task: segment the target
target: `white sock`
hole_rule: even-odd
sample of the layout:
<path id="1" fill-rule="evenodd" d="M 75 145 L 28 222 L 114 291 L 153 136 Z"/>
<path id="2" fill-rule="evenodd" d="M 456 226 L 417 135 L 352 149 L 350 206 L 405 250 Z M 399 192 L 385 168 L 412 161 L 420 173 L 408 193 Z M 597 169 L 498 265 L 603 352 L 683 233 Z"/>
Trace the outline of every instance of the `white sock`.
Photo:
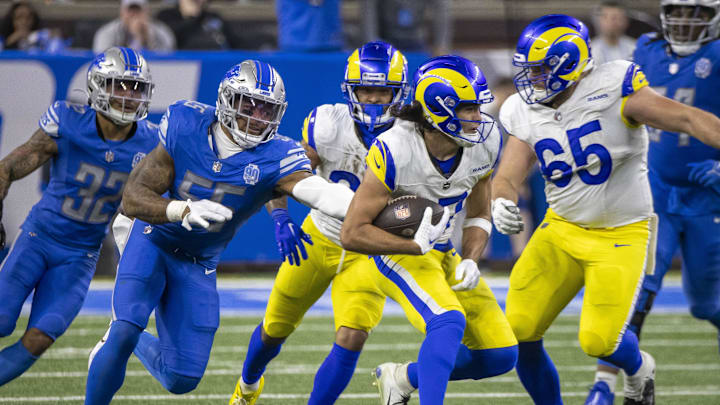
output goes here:
<path id="1" fill-rule="evenodd" d="M 240 386 L 243 393 L 247 393 L 257 391 L 259 388 L 260 384 L 260 380 L 252 384 L 248 384 L 247 385 L 241 375 L 240 382 Z"/>
<path id="2" fill-rule="evenodd" d="M 605 371 L 597 371 L 595 377 L 595 382 L 602 381 L 606 383 L 611 391 L 611 392 L 615 393 L 615 388 L 617 381 L 617 374 Z"/>

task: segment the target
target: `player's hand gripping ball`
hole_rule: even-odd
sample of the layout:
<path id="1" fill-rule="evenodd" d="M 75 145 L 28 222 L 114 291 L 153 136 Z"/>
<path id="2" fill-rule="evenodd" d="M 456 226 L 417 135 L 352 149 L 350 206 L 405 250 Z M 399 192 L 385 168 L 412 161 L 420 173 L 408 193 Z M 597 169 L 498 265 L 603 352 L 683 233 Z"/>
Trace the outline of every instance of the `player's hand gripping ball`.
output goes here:
<path id="1" fill-rule="evenodd" d="M 391 200 L 388 204 L 378 215 L 372 224 L 392 234 L 407 238 L 413 238 L 423 218 L 424 211 L 428 207 L 432 208 L 432 224 L 436 224 L 443 218 L 443 207 L 433 201 L 413 195 L 406 195 Z"/>

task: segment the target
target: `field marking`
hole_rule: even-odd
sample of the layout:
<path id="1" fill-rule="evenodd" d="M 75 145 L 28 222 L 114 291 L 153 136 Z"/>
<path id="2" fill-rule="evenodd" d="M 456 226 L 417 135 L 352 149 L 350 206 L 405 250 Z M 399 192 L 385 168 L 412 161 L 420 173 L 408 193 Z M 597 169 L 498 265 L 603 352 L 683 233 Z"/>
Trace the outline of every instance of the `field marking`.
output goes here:
<path id="1" fill-rule="evenodd" d="M 717 340 L 705 339 L 646 339 L 641 342 L 642 348 L 655 347 L 717 347 Z M 52 348 L 42 357 L 48 359 L 69 359 L 86 357 L 92 349 L 92 347 L 63 347 L 59 348 Z M 393 350 L 406 351 L 419 350 L 421 343 L 395 344 L 372 343 L 364 346 L 363 351 L 389 351 Z M 330 341 L 326 344 L 314 345 L 285 345 L 282 352 L 329 352 L 333 344 Z M 246 353 L 247 349 L 245 346 L 230 346 L 222 345 L 212 347 L 212 354 L 239 353 Z M 553 340 L 544 342 L 545 348 L 565 348 L 569 344 L 579 349 L 579 343 L 575 340 Z"/>
<path id="2" fill-rule="evenodd" d="M 136 401 L 140 400 L 151 401 L 166 401 L 207 400 L 229 400 L 230 394 L 215 394 L 201 395 L 186 394 L 182 395 L 116 395 L 112 401 Z M 506 398 L 526 398 L 528 394 L 517 392 L 492 392 L 488 393 L 447 393 L 445 398 L 466 399 L 491 398 L 501 399 Z M 657 390 L 655 396 L 660 397 L 680 396 L 684 397 L 701 396 L 720 396 L 720 389 L 697 391 L 688 386 L 678 390 Z M 0 398 L 0 402 L 57 402 L 84 401 L 85 396 L 54 396 L 52 397 L 12 397 Z M 261 396 L 265 400 L 309 399 L 309 394 L 272 394 L 268 393 Z M 357 399 L 377 399 L 377 393 L 356 393 L 354 394 L 342 394 L 339 398 L 348 400 Z M 564 397 L 587 397 L 587 391 L 580 392 L 566 392 L 561 395 Z M 617 393 L 616 396 L 622 396 L 622 393 Z"/>
<path id="3" fill-rule="evenodd" d="M 315 375 L 319 365 L 317 364 L 304 363 L 302 364 L 285 364 L 269 365 L 267 372 L 268 375 Z M 205 373 L 204 376 L 215 376 L 238 375 L 242 368 L 240 362 L 221 361 L 211 363 L 216 367 L 208 368 Z M 716 370 L 720 370 L 720 364 L 708 363 L 706 364 L 666 364 L 659 367 L 660 371 L 684 371 L 703 372 Z M 83 378 L 87 377 L 87 371 L 73 371 L 71 372 L 27 372 L 23 374 L 21 378 Z M 559 371 L 573 371 L 590 372 L 595 370 L 595 365 L 590 365 L 572 366 L 555 366 Z M 146 377 L 150 374 L 144 370 L 128 370 L 125 377 Z M 491 382 L 520 382 L 516 377 L 492 377 Z M 355 369 L 354 375 L 370 374 L 375 368 L 363 368 L 359 367 Z M 581 383 L 583 387 L 588 383 Z"/>
<path id="4" fill-rule="evenodd" d="M 700 323 L 697 328 L 688 330 L 678 329 L 676 324 L 646 326 L 643 330 L 646 336 L 650 334 L 691 335 L 711 335 L 717 330 L 711 326 Z M 419 334 L 418 330 L 410 325 L 381 325 L 373 331 L 373 334 Z M 330 333 L 334 332 L 334 327 L 330 321 L 326 324 L 302 324 L 293 334 L 325 332 Z M 77 328 L 68 330 L 63 336 L 97 336 L 99 339 L 106 332 L 107 327 L 100 328 Z M 258 324 L 249 324 L 245 325 L 221 326 L 218 330 L 219 333 L 226 334 L 249 334 L 253 332 Z M 549 336 L 560 334 L 578 334 L 578 326 L 568 325 L 550 327 L 548 334 Z M 9 336 L 16 338 L 24 334 L 24 330 L 18 330 Z M 148 328 L 147 331 L 153 334 L 157 334 L 155 328 Z"/>

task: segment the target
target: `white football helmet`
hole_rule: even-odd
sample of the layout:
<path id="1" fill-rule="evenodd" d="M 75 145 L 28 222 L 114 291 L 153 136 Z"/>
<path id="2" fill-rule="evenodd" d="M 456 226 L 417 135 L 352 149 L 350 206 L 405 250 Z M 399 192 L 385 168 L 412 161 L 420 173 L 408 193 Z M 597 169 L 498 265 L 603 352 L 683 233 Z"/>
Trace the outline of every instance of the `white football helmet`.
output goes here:
<path id="1" fill-rule="evenodd" d="M 116 124 L 125 125 L 146 118 L 149 105 L 154 89 L 149 68 L 145 59 L 137 52 L 129 48 L 121 47 L 113 47 L 96 56 L 90 66 L 87 73 L 87 87 L 91 107 L 105 116 Z"/>
<path id="2" fill-rule="evenodd" d="M 277 131 L 287 107 L 285 87 L 282 78 L 272 66 L 264 62 L 253 60 L 245 60 L 228 71 L 219 86 L 216 107 L 216 114 L 222 126 L 228 130 L 236 143 L 244 149 L 252 148 L 273 138 Z"/>
<path id="3" fill-rule="evenodd" d="M 717 39 L 720 34 L 720 0 L 661 0 L 661 19 L 663 36 L 676 54 L 683 56 L 694 53 L 705 43 Z"/>

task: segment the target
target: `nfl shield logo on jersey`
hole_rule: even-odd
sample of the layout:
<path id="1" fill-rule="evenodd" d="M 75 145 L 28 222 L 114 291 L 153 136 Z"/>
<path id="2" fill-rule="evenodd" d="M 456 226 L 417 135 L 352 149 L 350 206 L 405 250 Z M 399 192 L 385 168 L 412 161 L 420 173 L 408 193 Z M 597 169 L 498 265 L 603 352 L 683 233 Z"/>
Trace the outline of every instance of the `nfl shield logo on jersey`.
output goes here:
<path id="1" fill-rule="evenodd" d="M 394 214 L 397 220 L 404 220 L 410 217 L 411 215 L 410 211 L 409 206 L 406 202 L 405 204 L 398 205 L 394 210 Z"/>
<path id="2" fill-rule="evenodd" d="M 222 167 L 222 163 L 218 161 L 215 161 L 213 164 L 212 168 L 213 172 L 218 173 L 219 173 Z"/>
<path id="3" fill-rule="evenodd" d="M 146 154 L 142 152 L 139 152 L 134 155 L 131 166 L 133 169 L 146 155 Z"/>
<path id="4" fill-rule="evenodd" d="M 707 78 L 710 74 L 712 69 L 712 62 L 707 58 L 700 58 L 695 65 L 694 72 L 697 78 L 703 79 Z"/>
<path id="5" fill-rule="evenodd" d="M 105 156 L 105 158 L 106 162 L 110 163 L 114 161 L 114 153 L 111 151 L 106 151 Z"/>
<path id="6" fill-rule="evenodd" d="M 246 166 L 244 170 L 243 178 L 245 182 L 250 185 L 254 185 L 259 181 L 260 171 L 257 165 L 251 163 Z"/>

